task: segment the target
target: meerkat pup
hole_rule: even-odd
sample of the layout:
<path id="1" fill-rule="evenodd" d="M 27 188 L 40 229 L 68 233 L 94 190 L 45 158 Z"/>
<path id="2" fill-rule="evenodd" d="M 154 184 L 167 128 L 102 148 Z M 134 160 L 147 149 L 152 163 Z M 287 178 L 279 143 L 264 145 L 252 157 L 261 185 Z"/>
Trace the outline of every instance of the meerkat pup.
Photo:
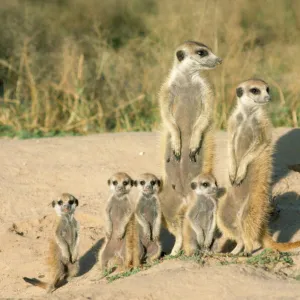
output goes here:
<path id="1" fill-rule="evenodd" d="M 63 193 L 58 201 L 53 201 L 52 205 L 59 219 L 55 232 L 55 237 L 50 242 L 50 250 L 48 260 L 48 262 L 53 272 L 53 280 L 49 283 L 42 282 L 36 279 L 24 277 L 23 279 L 27 282 L 40 287 L 46 289 L 48 293 L 53 292 L 63 280 L 77 275 L 79 269 L 78 258 L 79 234 L 79 225 L 74 216 L 75 210 L 79 203 L 79 201 L 73 196 L 67 193 Z"/>
<path id="2" fill-rule="evenodd" d="M 186 197 L 190 191 L 190 181 L 200 173 L 211 173 L 213 168 L 214 150 L 213 132 L 212 127 L 213 99 L 214 95 L 210 84 L 201 73 L 202 70 L 213 69 L 222 62 L 222 59 L 216 56 L 209 47 L 201 43 L 193 41 L 187 41 L 178 47 L 175 51 L 173 66 L 169 75 L 161 88 L 159 95 L 160 110 L 162 119 L 163 129 L 163 159 L 164 173 L 163 177 L 164 187 L 161 197 L 162 210 L 166 225 L 171 232 L 175 235 L 176 241 L 171 254 L 174 255 L 181 249 L 182 243 L 182 218 L 175 215 L 178 211 L 179 206 L 181 205 L 182 197 Z"/>
<path id="3" fill-rule="evenodd" d="M 190 256 L 196 253 L 198 249 L 209 249 L 212 243 L 216 227 L 217 200 L 217 194 L 218 186 L 215 177 L 210 174 L 201 174 L 192 180 L 190 187 L 193 190 L 187 198 L 187 206 L 184 223 L 184 230 L 183 247 L 186 255 Z"/>
<path id="4" fill-rule="evenodd" d="M 138 180 L 135 181 L 135 186 L 137 186 L 139 190 L 139 193 L 136 204 L 136 209 L 135 214 L 138 224 L 139 237 L 144 248 L 147 261 L 151 262 L 156 259 L 161 255 L 161 245 L 159 241 L 159 237 L 161 228 L 161 212 L 160 201 L 158 195 L 159 191 L 160 193 L 161 182 L 154 174 L 146 173 L 139 176 Z"/>
<path id="5" fill-rule="evenodd" d="M 117 261 L 123 267 L 128 268 L 132 263 L 135 266 L 139 264 L 139 258 L 134 256 L 135 254 L 134 250 L 136 245 L 135 236 L 136 236 L 135 229 L 136 226 L 134 216 L 134 209 L 132 201 L 129 196 L 131 190 L 134 182 L 128 174 L 122 172 L 118 172 L 111 177 L 108 181 L 108 184 L 112 192 L 112 194 L 108 200 L 105 212 L 106 224 L 106 237 L 105 242 L 99 255 L 99 260 L 101 264 L 101 269 L 103 270 Z"/>
<path id="6" fill-rule="evenodd" d="M 285 251 L 295 248 L 300 247 L 300 242 L 292 243 L 277 243 L 272 240 L 267 228 L 269 215 L 271 190 L 270 188 L 272 168 L 272 153 L 271 124 L 263 107 L 271 100 L 267 83 L 262 80 L 256 79 L 252 79 L 241 83 L 236 89 L 237 105 L 229 119 L 228 125 L 229 173 L 230 186 L 227 190 L 227 195 L 219 201 L 217 220 L 218 226 L 224 237 L 238 242 L 231 254 L 238 254 L 244 249 L 244 254 L 251 254 L 255 244 L 259 243 L 264 247 Z"/>

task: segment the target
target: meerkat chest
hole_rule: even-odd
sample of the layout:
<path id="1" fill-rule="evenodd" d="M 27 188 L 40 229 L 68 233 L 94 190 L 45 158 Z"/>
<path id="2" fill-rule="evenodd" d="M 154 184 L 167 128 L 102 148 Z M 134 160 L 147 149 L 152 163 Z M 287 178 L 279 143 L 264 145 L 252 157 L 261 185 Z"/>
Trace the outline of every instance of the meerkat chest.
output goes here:
<path id="1" fill-rule="evenodd" d="M 76 222 L 75 220 L 69 221 L 71 220 L 67 220 L 66 223 L 66 225 L 62 231 L 62 237 L 66 240 L 69 245 L 74 245 L 78 237 L 77 226 Z"/>
<path id="2" fill-rule="evenodd" d="M 157 215 L 157 210 L 156 203 L 155 199 L 150 199 L 152 200 L 146 199 L 141 199 L 139 207 L 140 214 L 141 213 L 147 221 L 150 221 L 154 219 Z"/>
<path id="3" fill-rule="evenodd" d="M 236 127 L 236 131 L 234 143 L 236 158 L 239 160 L 249 149 L 254 140 L 256 134 L 258 129 L 256 125 L 257 125 L 257 121 L 255 117 L 247 117 L 240 113 L 241 114 L 237 114 L 236 119 L 237 126 Z"/>

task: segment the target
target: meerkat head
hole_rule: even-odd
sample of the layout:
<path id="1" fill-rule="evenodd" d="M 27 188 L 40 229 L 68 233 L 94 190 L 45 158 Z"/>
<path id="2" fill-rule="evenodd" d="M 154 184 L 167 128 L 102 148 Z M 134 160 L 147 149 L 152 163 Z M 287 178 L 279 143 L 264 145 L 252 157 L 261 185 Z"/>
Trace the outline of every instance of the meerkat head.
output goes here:
<path id="1" fill-rule="evenodd" d="M 159 192 L 161 187 L 161 180 L 156 177 L 155 175 L 149 173 L 145 173 L 141 175 L 140 175 L 138 179 L 139 180 L 134 181 L 134 185 L 137 186 L 141 193 L 148 196 L 155 194 Z"/>
<path id="2" fill-rule="evenodd" d="M 211 174 L 200 174 L 192 180 L 191 185 L 191 189 L 198 195 L 203 195 L 216 196 L 218 189 L 217 181 L 216 181 L 215 177 Z"/>
<path id="3" fill-rule="evenodd" d="M 52 202 L 52 206 L 55 210 L 58 216 L 70 214 L 70 215 L 74 213 L 76 208 L 79 204 L 79 201 L 72 195 L 64 192 L 58 200 L 53 200 Z"/>
<path id="4" fill-rule="evenodd" d="M 112 175 L 110 179 L 108 179 L 108 184 L 112 192 L 117 195 L 120 196 L 124 195 L 129 193 L 132 187 L 134 182 L 128 174 L 123 172 L 119 172 Z"/>
<path id="5" fill-rule="evenodd" d="M 192 41 L 186 41 L 176 49 L 175 54 L 175 66 L 182 71 L 192 72 L 196 72 L 200 70 L 211 69 L 215 68 L 218 65 L 222 63 L 222 59 L 218 57 L 212 52 L 210 48 L 203 44 L 198 42 Z"/>
<path id="6" fill-rule="evenodd" d="M 240 103 L 245 107 L 250 108 L 254 108 L 252 107 L 263 105 L 269 102 L 271 99 L 269 88 L 268 84 L 262 80 L 258 79 L 251 79 L 241 83 L 237 88 L 236 91 L 236 95 Z"/>

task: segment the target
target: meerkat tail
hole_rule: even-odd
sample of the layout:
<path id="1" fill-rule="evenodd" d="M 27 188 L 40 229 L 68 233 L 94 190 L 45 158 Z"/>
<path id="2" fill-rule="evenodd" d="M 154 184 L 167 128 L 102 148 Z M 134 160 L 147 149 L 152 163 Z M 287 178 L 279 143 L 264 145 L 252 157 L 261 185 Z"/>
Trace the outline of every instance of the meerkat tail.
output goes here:
<path id="1" fill-rule="evenodd" d="M 269 248 L 280 251 L 281 252 L 286 252 L 293 249 L 299 248 L 300 251 L 300 241 L 294 242 L 279 243 L 274 241 L 270 235 L 271 234 L 266 233 L 263 237 L 262 239 L 262 243 L 264 248 Z"/>
<path id="2" fill-rule="evenodd" d="M 32 286 L 37 286 L 41 288 L 46 289 L 48 288 L 48 283 L 44 282 L 41 281 L 35 278 L 33 278 L 23 277 L 23 280 L 28 283 L 34 285 Z"/>

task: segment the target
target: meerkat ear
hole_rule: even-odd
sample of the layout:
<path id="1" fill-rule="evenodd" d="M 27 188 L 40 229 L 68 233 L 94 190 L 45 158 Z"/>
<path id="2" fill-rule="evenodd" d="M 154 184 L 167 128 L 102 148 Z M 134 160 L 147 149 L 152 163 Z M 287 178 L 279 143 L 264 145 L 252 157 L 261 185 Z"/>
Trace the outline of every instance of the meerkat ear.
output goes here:
<path id="1" fill-rule="evenodd" d="M 133 180 L 131 180 L 131 186 L 134 186 L 135 185 L 135 181 Z"/>
<path id="2" fill-rule="evenodd" d="M 161 184 L 161 180 L 159 179 L 157 179 L 157 184 L 160 188 Z"/>
<path id="3" fill-rule="evenodd" d="M 192 190 L 195 190 L 197 188 L 197 184 L 194 182 L 192 182 L 191 185 L 190 185 Z"/>
<path id="4" fill-rule="evenodd" d="M 134 180 L 133 183 L 133 185 L 137 187 L 138 183 L 137 180 Z"/>
<path id="5" fill-rule="evenodd" d="M 55 207 L 56 203 L 56 201 L 54 199 L 52 202 L 52 207 Z"/>
<path id="6" fill-rule="evenodd" d="M 107 182 L 108 184 L 109 186 L 111 184 L 111 180 L 109 178 Z"/>
<path id="7" fill-rule="evenodd" d="M 180 62 L 185 58 L 185 54 L 184 51 L 180 50 L 176 52 L 176 56 L 179 62 Z"/>
<path id="8" fill-rule="evenodd" d="M 240 87 L 236 89 L 236 94 L 239 99 L 243 94 L 243 89 L 244 88 Z"/>
<path id="9" fill-rule="evenodd" d="M 77 207 L 79 204 L 79 203 L 78 199 L 74 198 L 76 199 L 74 200 Z"/>

